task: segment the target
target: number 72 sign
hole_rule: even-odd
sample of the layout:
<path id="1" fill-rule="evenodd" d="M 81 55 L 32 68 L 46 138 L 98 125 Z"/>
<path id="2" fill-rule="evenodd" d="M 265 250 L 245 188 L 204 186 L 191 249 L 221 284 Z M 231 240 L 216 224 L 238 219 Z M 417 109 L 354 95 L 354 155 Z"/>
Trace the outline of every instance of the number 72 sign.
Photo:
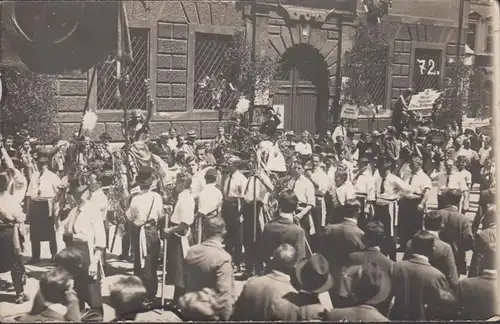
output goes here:
<path id="1" fill-rule="evenodd" d="M 440 73 L 438 69 L 437 71 L 438 66 L 437 68 L 435 61 L 432 59 L 416 59 L 420 71 L 420 75 L 432 75 L 432 76 L 441 74 Z"/>

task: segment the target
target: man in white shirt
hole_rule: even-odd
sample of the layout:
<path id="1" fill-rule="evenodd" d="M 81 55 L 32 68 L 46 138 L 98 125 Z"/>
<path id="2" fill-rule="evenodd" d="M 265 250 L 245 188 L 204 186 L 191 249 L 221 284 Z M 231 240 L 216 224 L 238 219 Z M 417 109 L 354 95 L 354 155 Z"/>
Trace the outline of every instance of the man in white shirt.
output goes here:
<path id="1" fill-rule="evenodd" d="M 28 264 L 37 264 L 40 260 L 40 241 L 49 241 L 50 250 L 53 259 L 57 252 L 57 243 L 55 231 L 55 224 L 53 212 L 53 201 L 58 193 L 61 180 L 57 175 L 50 171 L 48 167 L 49 161 L 48 157 L 41 155 L 38 160 L 38 171 L 33 173 L 32 179 L 29 185 L 26 196 L 30 199 L 27 200 L 28 205 L 27 210 L 28 217 L 30 224 L 30 234 L 32 253 L 32 257 Z"/>
<path id="2" fill-rule="evenodd" d="M 458 190 L 463 194 L 460 200 L 456 202 L 456 207 L 459 208 L 461 204 L 460 203 L 462 200 L 464 209 L 468 211 L 469 195 L 469 190 L 462 174 L 459 173 L 456 168 L 453 160 L 449 159 L 445 162 L 445 172 L 436 172 L 430 175 L 432 180 L 437 180 L 439 190 L 438 197 L 438 209 L 441 209 L 445 207 L 443 202 L 442 195 L 445 191 L 452 190 Z"/>
<path id="3" fill-rule="evenodd" d="M 104 192 L 101 186 L 101 182 L 103 175 L 96 170 L 92 170 L 94 171 L 89 175 L 89 188 L 90 194 L 89 201 L 95 208 L 99 212 L 99 216 L 102 218 L 104 226 L 106 233 L 106 248 L 108 248 L 109 240 L 109 222 L 107 218 L 108 210 L 109 207 L 108 202 L 108 198 Z M 104 249 L 103 254 L 103 264 L 106 264 L 106 249 Z"/>
<path id="4" fill-rule="evenodd" d="M 127 219 L 133 224 L 131 236 L 132 248 L 135 254 L 134 263 L 134 274 L 140 277 L 143 281 L 146 288 L 148 302 L 156 298 L 158 283 L 157 271 L 159 266 L 160 244 L 158 222 L 164 216 L 163 201 L 161 196 L 150 189 L 153 182 L 153 169 L 142 169 L 138 175 L 136 181 L 139 186 L 141 191 L 135 196 L 133 196 L 126 214 Z"/>
<path id="5" fill-rule="evenodd" d="M 202 240 L 202 219 L 205 217 L 213 217 L 219 215 L 221 211 L 223 200 L 223 196 L 220 190 L 216 187 L 217 181 L 217 172 L 214 168 L 210 168 L 206 170 L 204 177 L 206 185 L 200 193 L 199 197 L 198 206 L 198 214 L 196 228 L 197 226 L 197 244 L 200 244 Z"/>
<path id="6" fill-rule="evenodd" d="M 294 177 L 289 184 L 288 189 L 293 190 L 298 199 L 298 204 L 297 211 L 294 218 L 295 222 L 300 224 L 305 231 L 307 236 L 316 234 L 311 215 L 311 210 L 316 204 L 315 190 L 314 185 L 311 180 L 304 175 L 304 167 L 300 161 L 296 161 L 293 165 L 292 177 Z"/>
<path id="7" fill-rule="evenodd" d="M 360 217 L 358 221 L 360 227 L 362 230 L 369 221 L 372 215 L 372 205 L 375 201 L 374 182 L 375 179 L 371 171 L 369 164 L 369 158 L 364 154 L 358 161 L 358 169 L 354 174 L 352 183 L 354 187 L 356 194 L 356 199 L 360 202 L 361 208 Z"/>
<path id="8" fill-rule="evenodd" d="M 329 182 L 327 174 L 321 167 L 321 163 L 320 156 L 314 153 L 311 159 L 312 163 L 312 168 L 310 171 L 306 171 L 306 177 L 308 177 L 314 185 L 316 201 L 315 205 L 311 212 L 316 234 L 312 237 L 311 244 L 313 250 L 318 250 L 320 247 L 320 238 L 326 224 L 326 218 L 327 214 L 325 200 L 325 195 L 328 188 Z"/>
<path id="9" fill-rule="evenodd" d="M 423 226 L 424 214 L 432 185 L 431 179 L 426 175 L 422 169 L 422 158 L 416 155 L 412 157 L 410 164 L 411 173 L 403 176 L 403 180 L 412 188 L 412 192 L 405 192 L 405 195 L 400 199 L 399 203 L 398 226 L 402 249 L 406 248 L 406 244 Z"/>
<path id="10" fill-rule="evenodd" d="M 312 154 L 312 149 L 311 145 L 308 141 L 310 135 L 306 132 L 304 132 L 301 137 L 301 141 L 295 144 L 295 152 L 299 153 L 301 156 L 308 157 Z"/>
<path id="11" fill-rule="evenodd" d="M 178 143 L 176 135 L 176 130 L 173 128 L 171 128 L 168 134 L 168 137 L 167 144 L 173 152 L 178 150 L 177 145 L 178 147 Z"/>
<path id="12" fill-rule="evenodd" d="M 345 215 L 345 207 L 347 201 L 356 199 L 356 193 L 354 188 L 351 182 L 348 177 L 348 171 L 344 167 L 340 167 L 335 173 L 334 182 L 335 187 L 333 197 L 334 210 L 333 217 L 329 219 L 329 224 L 338 224 L 343 222 Z"/>
<path id="13" fill-rule="evenodd" d="M 378 158 L 377 165 L 379 174 L 375 177 L 375 189 L 374 220 L 380 221 L 384 226 L 385 235 L 386 239 L 382 247 L 382 253 L 389 257 L 394 261 L 396 261 L 396 239 L 395 235 L 396 217 L 398 213 L 398 197 L 405 192 L 411 192 L 413 191 L 412 187 L 400 178 L 391 173 L 392 161 L 391 159 Z"/>
<path id="14" fill-rule="evenodd" d="M 344 119 L 340 119 L 339 124 L 334 130 L 332 134 L 332 142 L 335 144 L 337 141 L 337 137 L 340 136 L 345 140 L 347 135 L 347 130 L 345 126 L 345 123 Z"/>
<path id="15" fill-rule="evenodd" d="M 490 139 L 488 139 L 483 142 L 483 147 L 480 148 L 478 152 L 480 165 L 483 166 L 484 166 L 484 162 L 489 158 L 492 150 Z"/>
<path id="16" fill-rule="evenodd" d="M 247 178 L 243 175 L 239 169 L 242 161 L 238 159 L 232 159 L 230 162 L 231 164 L 227 171 L 223 181 L 222 190 L 224 197 L 224 201 L 222 207 L 222 216 L 225 221 L 227 228 L 227 233 L 224 239 L 226 251 L 232 256 L 232 259 L 239 272 L 240 268 L 242 248 L 242 235 L 241 231 L 242 221 L 242 215 L 243 195 L 247 182 Z"/>

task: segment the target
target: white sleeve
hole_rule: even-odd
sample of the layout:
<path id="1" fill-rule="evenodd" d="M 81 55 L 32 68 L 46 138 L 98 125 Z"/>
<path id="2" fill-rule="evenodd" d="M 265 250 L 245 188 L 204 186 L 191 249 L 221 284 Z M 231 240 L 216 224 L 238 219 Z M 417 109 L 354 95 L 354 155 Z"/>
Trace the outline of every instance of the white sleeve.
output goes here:
<path id="1" fill-rule="evenodd" d="M 186 224 L 189 225 L 193 224 L 194 220 L 195 203 L 194 199 L 191 195 L 187 195 L 179 202 L 182 204 L 181 215 L 181 222 Z"/>

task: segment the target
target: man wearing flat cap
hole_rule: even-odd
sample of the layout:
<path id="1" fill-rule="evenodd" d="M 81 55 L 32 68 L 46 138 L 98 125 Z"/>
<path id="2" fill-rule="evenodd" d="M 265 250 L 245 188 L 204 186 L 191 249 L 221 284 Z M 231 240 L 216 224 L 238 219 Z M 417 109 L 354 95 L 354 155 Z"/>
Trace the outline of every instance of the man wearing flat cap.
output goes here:
<path id="1" fill-rule="evenodd" d="M 60 189 L 61 179 L 49 169 L 49 158 L 44 155 L 40 155 L 38 162 L 38 171 L 34 172 L 28 187 L 26 195 L 29 199 L 27 199 L 27 212 L 30 225 L 30 236 L 32 248 L 32 256 L 29 263 L 34 264 L 40 262 L 40 241 L 49 241 L 51 256 L 55 257 L 57 250 L 57 244 L 55 232 L 55 227 L 53 201 Z"/>
<path id="2" fill-rule="evenodd" d="M 187 133 L 187 138 L 185 142 L 182 146 L 180 150 L 184 152 L 185 152 L 186 158 L 189 156 L 196 157 L 196 146 L 195 142 L 197 137 L 195 131 L 190 129 Z"/>

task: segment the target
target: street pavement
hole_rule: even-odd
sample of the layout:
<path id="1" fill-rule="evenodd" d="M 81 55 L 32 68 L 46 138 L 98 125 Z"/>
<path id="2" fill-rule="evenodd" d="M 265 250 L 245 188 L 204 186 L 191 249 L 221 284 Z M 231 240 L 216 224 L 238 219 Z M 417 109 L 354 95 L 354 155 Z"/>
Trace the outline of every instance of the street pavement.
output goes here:
<path id="1" fill-rule="evenodd" d="M 27 276 L 28 276 L 25 288 L 26 294 L 30 297 L 30 301 L 23 304 L 18 305 L 14 303 L 15 293 L 12 288 L 11 281 L 10 272 L 0 274 L 0 322 L 12 322 L 16 317 L 27 312 L 31 309 L 33 298 L 38 290 L 39 284 L 39 279 L 43 273 L 51 268 L 49 247 L 47 242 L 42 242 L 42 262 L 37 265 L 26 265 Z M 114 250 L 108 253 L 106 276 L 102 282 L 102 293 L 104 305 L 104 322 L 109 321 L 114 318 L 114 311 L 108 304 L 109 291 L 108 286 L 121 275 L 133 275 L 133 266 L 131 262 L 118 260 L 117 255 L 121 255 L 121 238 L 117 234 Z M 158 322 L 167 321 L 172 315 L 164 312 L 159 312 L 152 311 L 141 316 L 141 320 L 152 322 Z M 477 209 L 478 193 L 478 189 L 476 186 L 471 195 L 470 212 L 466 213 L 472 221 Z M 433 188 L 431 194 L 431 198 L 429 202 L 430 209 L 435 209 L 437 206 L 437 189 Z M 174 287 L 166 285 L 164 287 L 164 297 L 168 300 L 172 298 Z M 28 240 L 25 244 L 26 249 L 23 255 L 26 262 L 31 255 L 30 244 Z M 331 304 L 327 295 L 319 297 L 326 308 Z M 238 296 L 244 284 L 244 281 L 236 280 L 236 287 Z M 58 241 L 59 251 L 65 246 L 60 235 Z M 471 254 L 470 250 L 467 254 L 467 262 L 470 263 Z M 160 297 L 162 283 L 159 282 L 158 297 Z M 111 227 L 110 232 L 111 238 L 115 228 Z M 402 253 L 398 253 L 398 260 L 402 259 Z M 161 279 L 161 270 L 157 274 Z"/>

